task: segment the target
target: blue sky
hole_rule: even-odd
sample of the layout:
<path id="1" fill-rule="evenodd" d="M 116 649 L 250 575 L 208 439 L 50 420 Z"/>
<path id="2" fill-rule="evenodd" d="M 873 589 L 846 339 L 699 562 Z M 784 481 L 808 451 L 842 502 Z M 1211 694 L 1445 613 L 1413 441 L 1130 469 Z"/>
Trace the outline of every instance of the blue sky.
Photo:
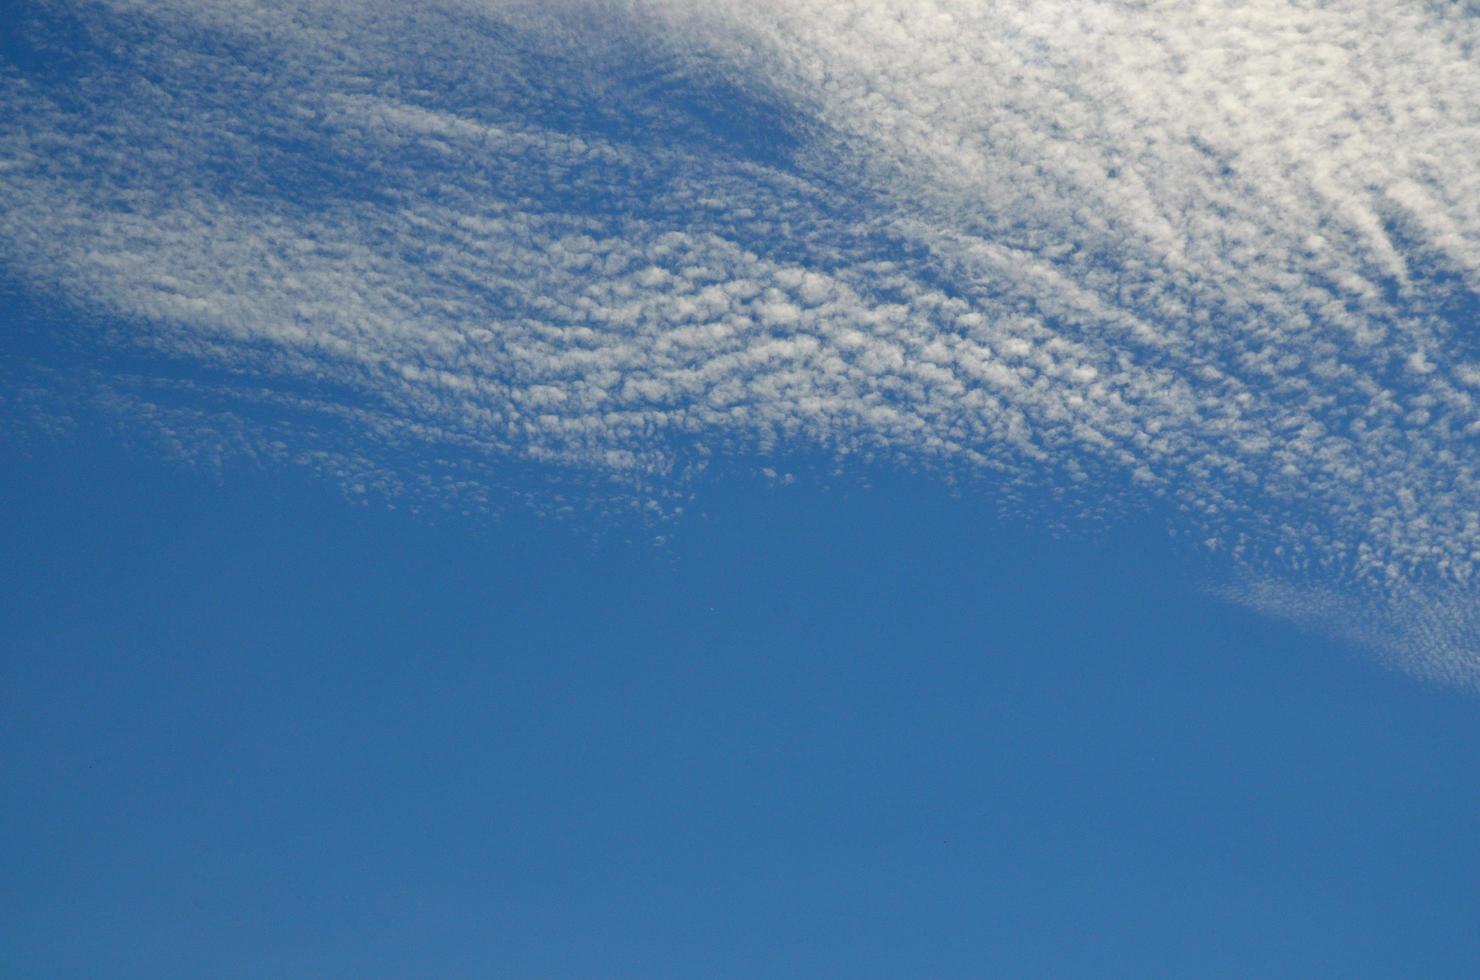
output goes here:
<path id="1" fill-rule="evenodd" d="M 230 471 L 220 480 L 163 466 L 94 435 L 5 468 L 5 801 L 4 952 L 11 976 L 873 976 L 930 975 L 1469 976 L 1479 962 L 1479 717 L 1472 694 L 1408 680 L 1355 654 L 1186 589 L 1167 546 L 1141 533 L 1053 544 L 919 479 L 886 480 L 868 491 L 763 490 L 737 480 L 717 489 L 666 550 L 592 539 L 587 524 L 514 515 L 490 528 L 353 506 L 304 475 Z"/>
<path id="2" fill-rule="evenodd" d="M 1480 562 L 1480 170 L 1480 21 L 1458 5 L 931 3 L 450 2 L 437 4 L 17 3 L 0 50 L 0 539 L 5 871 L 0 872 L 0 969 L 18 976 L 1472 975 L 1478 970 Z"/>

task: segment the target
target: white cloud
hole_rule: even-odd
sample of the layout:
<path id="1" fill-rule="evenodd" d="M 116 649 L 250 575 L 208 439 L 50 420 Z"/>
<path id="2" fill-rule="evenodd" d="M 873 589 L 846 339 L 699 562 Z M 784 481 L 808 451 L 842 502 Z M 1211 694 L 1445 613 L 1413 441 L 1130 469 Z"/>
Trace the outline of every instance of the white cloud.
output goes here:
<path id="1" fill-rule="evenodd" d="M 694 443 L 743 451 L 783 439 L 1059 483 L 1090 504 L 1157 495 L 1183 511 L 1189 529 L 1250 568 L 1317 576 L 1333 594 L 1443 594 L 1445 605 L 1407 603 L 1382 642 L 1419 666 L 1478 661 L 1473 615 L 1480 548 L 1476 326 L 1480 273 L 1480 21 L 1455 5 L 1258 0 L 1248 3 L 691 2 L 445 3 L 434 7 L 241 1 L 48 7 L 20 36 L 71 47 L 66 56 L 0 76 L 0 259 L 35 287 L 129 320 L 140 343 L 254 380 L 231 396 L 259 411 L 289 407 L 351 422 L 366 443 L 408 439 L 468 456 L 608 470 L 648 490 L 677 481 Z M 346 442 L 316 449 L 318 460 L 364 458 Z M 82 26 L 74 38 L 58 34 L 64 12 Z"/>

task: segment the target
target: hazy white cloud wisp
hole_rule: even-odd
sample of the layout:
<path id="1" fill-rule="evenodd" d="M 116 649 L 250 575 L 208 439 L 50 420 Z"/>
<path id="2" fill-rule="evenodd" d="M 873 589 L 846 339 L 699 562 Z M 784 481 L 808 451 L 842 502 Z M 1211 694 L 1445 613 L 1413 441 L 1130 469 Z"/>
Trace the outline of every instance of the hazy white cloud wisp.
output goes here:
<path id="1" fill-rule="evenodd" d="M 874 450 L 936 467 L 990 468 L 1068 487 L 1082 500 L 1161 497 L 1183 513 L 1182 524 L 1260 581 L 1299 580 L 1277 600 L 1270 584 L 1237 591 L 1255 606 L 1321 623 L 1329 594 L 1379 610 L 1361 637 L 1418 670 L 1471 681 L 1480 662 L 1474 627 L 1480 542 L 1480 166 L 1480 19 L 1459 4 L 936 2 L 632 2 L 379 4 L 226 2 L 33 4 L 20 20 L 18 56 L 0 77 L 0 260 L 30 287 L 130 322 L 134 342 L 250 379 L 228 393 L 259 412 L 278 406 L 351 421 L 365 444 L 403 438 L 475 454 L 673 482 L 694 446 L 746 452 L 785 439 L 840 454 Z M 318 449 L 351 471 L 352 441 Z"/>

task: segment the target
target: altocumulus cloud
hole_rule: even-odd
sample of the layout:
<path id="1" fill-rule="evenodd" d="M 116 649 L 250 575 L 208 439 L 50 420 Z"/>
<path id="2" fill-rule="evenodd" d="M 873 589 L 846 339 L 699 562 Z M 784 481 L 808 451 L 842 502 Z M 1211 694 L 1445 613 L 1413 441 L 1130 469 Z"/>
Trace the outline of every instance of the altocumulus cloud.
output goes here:
<path id="1" fill-rule="evenodd" d="M 230 427 L 242 451 L 286 454 L 351 479 L 398 479 L 385 446 L 619 476 L 638 498 L 674 487 L 708 454 L 789 444 L 1050 485 L 1092 508 L 1159 499 L 1179 512 L 1178 525 L 1243 569 L 1229 597 L 1346 634 L 1421 673 L 1472 684 L 1479 674 L 1480 450 L 1480 16 L 1464 2 L 881 0 L 343 3 L 326 0 L 99 0 L 21 5 L 0 84 L 0 253 L 11 277 L 38 293 L 130 326 L 111 339 L 202 369 L 172 378 L 99 377 L 110 398 L 182 440 Z M 475 476 L 440 488 L 478 493 Z"/>

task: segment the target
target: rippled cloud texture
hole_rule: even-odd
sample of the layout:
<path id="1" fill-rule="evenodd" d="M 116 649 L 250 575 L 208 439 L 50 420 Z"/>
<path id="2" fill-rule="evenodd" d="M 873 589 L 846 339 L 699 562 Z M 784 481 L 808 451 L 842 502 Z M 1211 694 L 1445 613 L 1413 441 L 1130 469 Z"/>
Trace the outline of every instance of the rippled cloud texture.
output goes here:
<path id="1" fill-rule="evenodd" d="M 112 0 L 22 6 L 11 62 L 0 77 L 0 257 L 30 289 L 131 325 L 112 339 L 217 371 L 157 385 L 111 378 L 116 396 L 181 439 L 231 419 L 244 446 L 294 453 L 351 481 L 389 446 L 617 475 L 640 494 L 662 494 L 713 452 L 761 452 L 778 443 L 1047 486 L 1088 510 L 1161 500 L 1181 514 L 1179 528 L 1244 570 L 1228 596 L 1343 634 L 1427 675 L 1472 683 L 1479 672 L 1480 412 L 1480 17 L 1466 3 L 795 0 L 424 4 Z"/>

